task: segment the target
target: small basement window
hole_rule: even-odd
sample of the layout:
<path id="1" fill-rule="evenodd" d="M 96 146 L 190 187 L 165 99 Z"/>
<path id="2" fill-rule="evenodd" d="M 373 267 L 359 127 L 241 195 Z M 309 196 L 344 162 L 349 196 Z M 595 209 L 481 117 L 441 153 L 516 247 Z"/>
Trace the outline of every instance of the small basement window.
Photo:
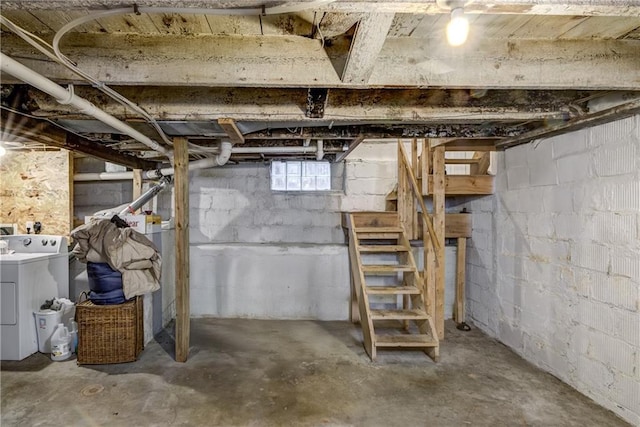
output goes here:
<path id="1" fill-rule="evenodd" d="M 331 191 L 331 170 L 329 162 L 321 161 L 272 161 L 271 166 L 271 190 L 276 191 Z"/>

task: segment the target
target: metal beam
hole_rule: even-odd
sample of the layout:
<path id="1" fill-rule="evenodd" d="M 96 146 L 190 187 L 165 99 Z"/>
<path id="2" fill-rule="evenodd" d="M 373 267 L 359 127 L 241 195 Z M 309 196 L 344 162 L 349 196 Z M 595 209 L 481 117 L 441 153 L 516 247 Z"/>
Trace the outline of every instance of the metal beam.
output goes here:
<path id="1" fill-rule="evenodd" d="M 64 53 L 73 60 L 86 72 L 111 85 L 199 86 L 220 87 L 351 87 L 358 88 L 381 87 L 428 87 L 461 88 L 636 90 L 640 85 L 639 40 L 492 40 L 478 38 L 457 49 L 452 49 L 440 39 L 421 39 L 410 37 L 388 38 L 375 63 L 368 83 L 343 83 L 338 77 L 330 59 L 318 41 L 298 36 L 248 36 L 238 37 L 211 35 L 186 38 L 121 34 L 85 34 L 73 33 L 65 38 Z M 43 60 L 43 56 L 11 35 L 3 35 L 2 50 L 45 76 L 59 82 L 87 83 L 54 62 Z M 2 83 L 13 82 L 7 78 Z"/>
<path id="2" fill-rule="evenodd" d="M 371 13 L 364 16 L 357 25 L 343 71 L 341 79 L 343 83 L 352 84 L 367 84 L 372 72 L 378 56 L 381 51 L 392 23 L 395 15 L 392 13 Z"/>
<path id="3" fill-rule="evenodd" d="M 503 149 L 527 143 L 536 139 L 549 138 L 558 135 L 579 130 L 585 128 L 594 126 L 629 117 L 636 114 L 640 114 L 640 97 L 627 103 L 606 109 L 558 124 L 548 126 L 525 133 L 518 136 L 506 139 L 496 144 L 497 149 Z"/>

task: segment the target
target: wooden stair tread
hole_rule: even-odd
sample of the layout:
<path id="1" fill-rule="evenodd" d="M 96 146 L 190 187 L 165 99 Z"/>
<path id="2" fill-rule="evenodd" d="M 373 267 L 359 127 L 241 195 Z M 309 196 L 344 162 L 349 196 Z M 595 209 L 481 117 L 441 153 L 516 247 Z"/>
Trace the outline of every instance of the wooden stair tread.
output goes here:
<path id="1" fill-rule="evenodd" d="M 367 294 L 374 295 L 387 295 L 410 294 L 420 294 L 420 290 L 416 287 L 412 286 L 368 286 L 366 289 Z"/>
<path id="2" fill-rule="evenodd" d="M 402 233 L 403 229 L 399 227 L 358 227 L 353 230 L 359 234 L 375 233 L 379 234 L 384 233 L 390 234 L 391 233 Z"/>
<path id="3" fill-rule="evenodd" d="M 416 271 L 414 267 L 410 265 L 396 264 L 366 264 L 362 266 L 362 271 L 366 273 L 386 273 L 405 272 L 409 272 Z"/>
<path id="4" fill-rule="evenodd" d="M 359 245 L 359 251 L 365 253 L 381 253 L 402 252 L 407 252 L 408 248 L 404 246 L 400 245 Z"/>
<path id="5" fill-rule="evenodd" d="M 409 310 L 371 310 L 371 319 L 374 320 L 424 320 L 429 319 L 429 315 L 424 312 L 425 311 L 414 309 Z"/>
<path id="6" fill-rule="evenodd" d="M 411 335 L 407 334 L 405 335 L 375 335 L 375 345 L 378 347 L 429 347 L 436 346 L 440 343 L 428 335 Z"/>

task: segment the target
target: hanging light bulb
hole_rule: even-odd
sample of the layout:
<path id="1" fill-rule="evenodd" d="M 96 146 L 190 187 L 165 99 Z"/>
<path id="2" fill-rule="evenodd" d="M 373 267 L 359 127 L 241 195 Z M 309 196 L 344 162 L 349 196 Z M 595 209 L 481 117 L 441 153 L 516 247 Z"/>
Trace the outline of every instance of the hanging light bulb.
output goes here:
<path id="1" fill-rule="evenodd" d="M 451 13 L 451 19 L 447 26 L 446 30 L 448 43 L 452 46 L 460 46 L 466 41 L 469 31 L 469 22 L 465 16 L 462 8 L 454 8 Z"/>
<path id="2" fill-rule="evenodd" d="M 6 150 L 3 144 L 0 143 L 0 157 L 5 155 L 6 154 Z"/>

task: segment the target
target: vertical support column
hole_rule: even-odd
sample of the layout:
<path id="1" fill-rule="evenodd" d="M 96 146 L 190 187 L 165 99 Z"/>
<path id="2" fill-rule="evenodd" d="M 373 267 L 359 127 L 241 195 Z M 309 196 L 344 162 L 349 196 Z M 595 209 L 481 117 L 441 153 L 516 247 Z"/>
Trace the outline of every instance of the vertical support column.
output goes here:
<path id="1" fill-rule="evenodd" d="M 142 192 L 142 170 L 140 169 L 133 169 L 133 186 L 132 190 L 133 192 L 133 196 L 132 200 L 136 200 L 141 196 Z"/>
<path id="2" fill-rule="evenodd" d="M 434 148 L 433 153 L 433 209 L 434 227 L 437 240 L 440 244 L 440 248 L 436 249 L 435 288 L 435 298 L 436 302 L 435 311 L 435 324 L 439 339 L 444 339 L 444 326 L 445 272 L 445 176 L 445 147 L 441 145 Z"/>
<path id="3" fill-rule="evenodd" d="M 420 167 L 418 163 L 418 143 L 416 138 L 413 138 L 411 144 L 411 167 L 415 178 L 417 179 L 419 175 Z M 421 221 L 417 207 L 414 202 L 412 213 L 412 233 L 409 235 L 410 239 L 419 239 L 419 224 Z"/>
<path id="4" fill-rule="evenodd" d="M 456 274 L 456 288 L 454 317 L 454 321 L 458 324 L 465 323 L 465 280 L 466 258 L 466 237 L 459 237 L 457 240 Z"/>
<path id="5" fill-rule="evenodd" d="M 423 240 L 424 244 L 423 263 L 424 266 L 423 273 L 424 284 L 426 293 L 426 304 L 427 312 L 431 317 L 435 323 L 436 314 L 435 313 L 436 301 L 435 292 L 436 282 L 435 278 L 436 256 L 434 247 L 428 234 L 428 227 L 423 222 Z M 422 148 L 422 195 L 428 195 L 431 190 L 429 186 L 430 166 L 432 162 L 433 151 L 430 148 L 430 141 L 427 139 L 423 139 Z"/>
<path id="6" fill-rule="evenodd" d="M 175 329 L 176 361 L 181 362 L 186 362 L 189 351 L 190 328 L 189 273 L 189 199 L 188 142 L 186 138 L 176 138 L 174 142 L 175 198 L 175 214 L 176 262 L 175 266 L 176 284 L 176 325 Z"/>
<path id="7" fill-rule="evenodd" d="M 422 180 L 421 191 L 423 196 L 429 195 L 429 181 L 431 158 L 431 152 L 430 147 L 429 140 L 425 138 L 422 141 L 421 167 L 422 175 Z"/>
<path id="8" fill-rule="evenodd" d="M 413 236 L 414 232 L 413 231 L 415 224 L 413 224 L 413 217 L 415 209 L 415 199 L 411 188 L 407 170 L 406 169 L 406 162 L 408 161 L 401 150 L 400 146 L 403 142 L 399 138 L 398 143 L 397 163 L 398 161 L 398 179 L 397 202 L 397 209 L 400 221 L 406 232 L 409 237 Z"/>
<path id="9" fill-rule="evenodd" d="M 74 161 L 74 153 L 70 151 L 68 153 L 68 195 L 69 217 L 69 228 L 66 234 L 75 228 L 74 218 L 74 168 L 75 170 Z M 76 297 L 74 294 L 70 297 Z M 66 139 L 66 132 L 65 137 Z"/>

